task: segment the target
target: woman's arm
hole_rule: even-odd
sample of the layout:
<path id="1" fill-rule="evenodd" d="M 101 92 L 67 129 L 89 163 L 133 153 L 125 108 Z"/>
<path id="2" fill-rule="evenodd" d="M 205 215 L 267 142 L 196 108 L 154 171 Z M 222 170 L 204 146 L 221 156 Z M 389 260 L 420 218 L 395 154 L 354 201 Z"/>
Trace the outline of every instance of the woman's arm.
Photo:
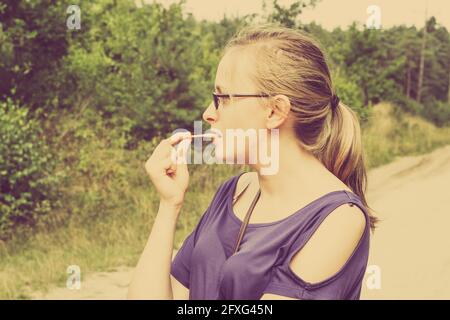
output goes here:
<path id="1" fill-rule="evenodd" d="M 161 141 L 145 164 L 145 169 L 160 196 L 159 208 L 149 237 L 136 267 L 127 295 L 127 299 L 181 299 L 180 295 L 185 296 L 186 291 L 176 285 L 172 289 L 171 269 L 174 235 L 179 212 L 182 206 L 189 179 L 189 174 L 187 169 L 186 154 L 187 147 L 174 150 L 173 146 L 184 139 L 182 135 L 174 135 L 169 139 L 165 139 Z M 191 139 L 184 140 L 189 144 Z"/>
<path id="2" fill-rule="evenodd" d="M 182 284 L 175 278 L 171 275 L 171 280 L 173 295 L 173 299 L 176 300 L 189 300 L 189 296 L 190 292 L 188 288 L 187 288 Z"/>
<path id="3" fill-rule="evenodd" d="M 175 285 L 175 290 L 173 290 L 170 272 L 172 257 L 174 236 L 178 213 L 181 208 L 161 202 L 149 237 L 144 250 L 135 269 L 132 281 L 130 283 L 127 299 L 184 299 L 186 292 L 186 288 Z"/>

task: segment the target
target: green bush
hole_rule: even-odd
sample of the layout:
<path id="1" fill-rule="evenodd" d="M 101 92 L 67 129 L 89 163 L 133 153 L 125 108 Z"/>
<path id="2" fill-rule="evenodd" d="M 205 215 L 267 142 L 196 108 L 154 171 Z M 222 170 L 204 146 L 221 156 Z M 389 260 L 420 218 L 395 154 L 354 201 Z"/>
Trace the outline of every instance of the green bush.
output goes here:
<path id="1" fill-rule="evenodd" d="M 435 99 L 432 103 L 426 104 L 423 114 L 424 117 L 430 120 L 436 124 L 437 126 L 441 126 L 450 125 L 450 102 L 444 102 L 436 100 Z"/>
<path id="2" fill-rule="evenodd" d="M 420 116 L 432 122 L 440 127 L 445 126 L 450 124 L 450 103 L 441 101 L 431 97 L 427 98 L 422 104 L 412 99 L 406 97 L 402 95 L 396 95 L 388 100 L 400 107 L 395 110 L 395 114 L 397 118 L 404 116 L 404 111 L 414 115 Z"/>
<path id="3" fill-rule="evenodd" d="M 42 131 L 37 121 L 28 115 L 28 109 L 16 106 L 11 100 L 0 102 L 0 184 L 1 188 L 0 199 L 0 239 L 6 239 L 10 237 L 14 229 L 19 226 L 33 226 L 41 216 L 46 215 L 58 202 L 53 200 L 52 185 L 59 179 L 52 174 L 53 162 L 52 157 L 46 144 L 42 138 Z"/>
<path id="4" fill-rule="evenodd" d="M 144 168 L 136 168 L 135 161 L 130 153 L 125 150 L 124 146 L 128 136 L 129 128 L 126 123 L 116 124 L 112 121 L 106 122 L 95 109 L 87 107 L 76 112 L 61 112 L 59 118 L 52 121 L 56 132 L 53 139 L 52 149 L 59 151 L 56 156 L 57 162 L 55 173 L 64 178 L 59 185 L 59 189 L 64 195 L 64 202 L 58 215 L 53 217 L 53 222 L 57 224 L 67 222 L 69 217 L 72 221 L 91 221 L 100 217 L 111 216 L 113 212 L 128 212 L 133 202 L 131 198 L 134 187 L 131 183 L 131 173 Z"/>
<path id="5" fill-rule="evenodd" d="M 391 96 L 388 100 L 394 104 L 402 108 L 397 110 L 400 114 L 402 110 L 407 112 L 413 115 L 422 115 L 424 110 L 424 109 L 423 105 L 412 99 L 405 96 L 401 94 L 398 94 Z"/>
<path id="6" fill-rule="evenodd" d="M 335 87 L 336 92 L 342 102 L 352 108 L 359 115 L 362 122 L 366 121 L 369 115 L 369 111 L 367 107 L 364 106 L 363 95 L 362 91 L 355 82 L 350 79 L 342 77 L 338 71 L 333 76 L 333 83 Z"/>

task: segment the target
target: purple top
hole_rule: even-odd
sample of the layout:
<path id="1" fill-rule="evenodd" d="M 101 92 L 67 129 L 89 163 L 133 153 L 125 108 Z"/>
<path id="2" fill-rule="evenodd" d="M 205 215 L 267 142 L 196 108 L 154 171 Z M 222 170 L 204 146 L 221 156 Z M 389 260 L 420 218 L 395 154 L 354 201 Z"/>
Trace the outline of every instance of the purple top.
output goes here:
<path id="1" fill-rule="evenodd" d="M 267 223 L 249 223 L 237 253 L 232 254 L 242 221 L 232 211 L 232 202 L 237 182 L 244 172 L 222 183 L 208 208 L 193 231 L 186 239 L 172 262 L 171 273 L 176 279 L 190 290 L 189 299 L 193 300 L 206 299 L 241 299 L 258 300 L 265 292 L 300 299 L 359 299 L 362 282 L 368 262 L 370 230 L 367 210 L 358 196 L 345 190 L 334 191 L 320 197 L 284 219 Z M 344 203 L 353 203 L 363 210 L 366 220 L 366 228 L 355 250 L 340 271 L 327 279 L 313 284 L 303 280 L 290 269 L 289 262 L 296 252 L 301 249 L 328 214 Z"/>

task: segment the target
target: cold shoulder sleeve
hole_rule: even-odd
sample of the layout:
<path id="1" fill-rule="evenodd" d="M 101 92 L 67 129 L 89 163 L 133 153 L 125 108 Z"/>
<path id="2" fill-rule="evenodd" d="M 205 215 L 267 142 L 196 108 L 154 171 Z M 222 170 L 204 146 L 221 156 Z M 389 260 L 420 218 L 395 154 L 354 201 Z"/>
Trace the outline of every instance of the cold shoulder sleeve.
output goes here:
<path id="1" fill-rule="evenodd" d="M 353 252 L 338 272 L 325 280 L 315 283 L 310 283 L 305 281 L 296 274 L 291 268 L 289 264 L 291 260 L 297 252 L 301 250 L 308 240 L 313 234 L 325 217 L 321 217 L 304 233 L 295 240 L 290 247 L 287 254 L 272 268 L 269 281 L 263 292 L 285 296 L 297 299 L 308 300 L 339 300 L 343 299 L 348 300 L 359 299 L 363 278 L 366 270 L 368 259 L 369 249 L 370 227 L 366 212 L 366 225 L 363 233 Z"/>

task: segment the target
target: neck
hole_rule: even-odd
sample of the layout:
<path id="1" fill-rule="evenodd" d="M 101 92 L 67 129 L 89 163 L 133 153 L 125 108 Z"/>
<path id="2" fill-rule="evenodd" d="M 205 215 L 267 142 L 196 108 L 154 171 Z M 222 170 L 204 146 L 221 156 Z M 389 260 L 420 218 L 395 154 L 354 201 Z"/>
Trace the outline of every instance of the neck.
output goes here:
<path id="1" fill-rule="evenodd" d="M 300 195 L 316 194 L 320 194 L 331 184 L 336 184 L 336 177 L 316 158 L 311 153 L 304 150 L 298 145 L 296 139 L 291 137 L 283 139 L 280 136 L 279 145 L 279 149 L 278 170 L 273 174 L 268 175 L 261 173 L 261 166 L 257 164 L 253 166 L 258 174 L 259 186 L 261 190 L 261 198 L 277 200 L 281 202 L 288 197 L 293 200 Z"/>

